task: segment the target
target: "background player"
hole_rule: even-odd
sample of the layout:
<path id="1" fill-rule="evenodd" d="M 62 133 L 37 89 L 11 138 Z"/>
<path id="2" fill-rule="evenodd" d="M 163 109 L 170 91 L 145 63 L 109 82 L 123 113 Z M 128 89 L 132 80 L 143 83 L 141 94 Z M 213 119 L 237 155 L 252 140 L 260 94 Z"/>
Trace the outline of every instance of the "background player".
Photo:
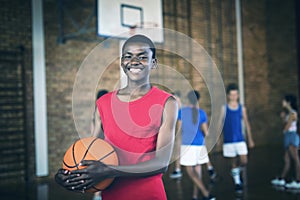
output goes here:
<path id="1" fill-rule="evenodd" d="M 209 192 L 203 183 L 202 178 L 201 165 L 209 162 L 207 150 L 205 146 L 205 142 L 204 137 L 208 134 L 207 117 L 206 113 L 198 107 L 198 100 L 200 99 L 200 95 L 197 91 L 193 90 L 188 93 L 187 97 L 189 101 L 190 105 L 182 107 L 179 111 L 178 118 L 178 126 L 181 127 L 181 139 L 182 143 L 181 148 L 180 164 L 186 167 L 187 172 L 189 176 L 192 180 L 194 184 L 193 195 L 193 199 L 197 199 L 198 193 L 198 189 L 200 189 L 204 197 L 203 199 L 215 199 Z"/>
<path id="2" fill-rule="evenodd" d="M 280 177 L 275 179 L 270 182 L 276 186 L 284 186 L 288 189 L 300 189 L 300 164 L 298 152 L 299 144 L 299 136 L 297 132 L 297 123 L 298 119 L 297 112 L 297 100 L 296 96 L 292 95 L 286 95 L 282 101 L 282 106 L 284 110 L 285 108 L 286 113 L 283 117 L 284 123 L 284 127 L 283 131 L 284 135 L 284 146 L 285 150 L 284 159 L 284 167 Z M 290 167 L 291 160 L 294 160 L 295 170 L 296 180 L 289 183 L 286 183 L 285 179 Z"/>
<path id="3" fill-rule="evenodd" d="M 254 142 L 252 136 L 251 129 L 247 114 L 246 107 L 239 103 L 239 92 L 238 88 L 236 84 L 229 84 L 226 91 L 227 94 L 228 104 L 223 107 L 221 113 L 220 118 L 220 122 L 224 120 L 223 135 L 224 144 L 223 145 L 223 156 L 230 160 L 231 166 L 231 174 L 233 178 L 235 185 L 235 190 L 239 193 L 243 191 L 243 185 L 241 179 L 241 171 L 246 165 L 248 161 L 247 157 L 248 151 L 243 132 L 242 127 L 242 121 L 244 121 L 246 128 L 248 143 L 249 148 L 254 148 Z"/>

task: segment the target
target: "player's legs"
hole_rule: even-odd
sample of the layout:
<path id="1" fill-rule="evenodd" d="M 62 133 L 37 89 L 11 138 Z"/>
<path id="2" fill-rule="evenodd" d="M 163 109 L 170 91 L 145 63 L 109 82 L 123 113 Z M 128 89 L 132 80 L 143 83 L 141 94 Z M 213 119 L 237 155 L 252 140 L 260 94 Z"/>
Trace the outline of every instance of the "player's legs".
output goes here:
<path id="1" fill-rule="evenodd" d="M 180 162 L 178 158 L 175 162 L 175 169 L 181 170 Z"/>
<path id="2" fill-rule="evenodd" d="M 239 156 L 240 160 L 240 167 L 239 165 L 240 171 L 240 178 L 242 182 L 242 183 L 244 186 L 247 185 L 247 169 L 248 159 L 248 155 L 241 155 Z"/>
<path id="3" fill-rule="evenodd" d="M 229 158 L 231 165 L 231 174 L 233 178 L 235 185 L 241 185 L 242 183 L 241 179 L 240 174 L 241 171 L 239 165 L 238 167 L 237 160 L 238 160 L 237 157 L 233 157 L 235 158 Z"/>
<path id="4" fill-rule="evenodd" d="M 224 144 L 223 147 L 223 153 L 224 157 L 228 159 L 231 165 L 231 174 L 233 178 L 235 184 L 235 188 L 236 192 L 242 192 L 243 188 L 242 187 L 241 175 L 240 177 L 241 169 L 239 164 L 238 166 L 238 157 L 242 156 L 242 158 L 240 158 L 240 162 L 247 162 L 247 148 L 244 142 L 240 142 L 238 143 L 232 143 Z"/>
<path id="5" fill-rule="evenodd" d="M 294 162 L 295 166 L 295 172 L 297 181 L 300 181 L 300 164 L 298 152 L 298 147 L 293 146 L 295 145 L 290 145 L 289 148 L 289 153 Z"/>
<path id="6" fill-rule="evenodd" d="M 290 156 L 288 150 L 286 150 L 284 154 L 284 166 L 282 171 L 281 176 L 280 178 L 284 179 L 286 176 L 290 168 Z"/>
<path id="7" fill-rule="evenodd" d="M 288 156 L 287 156 L 289 164 L 290 166 L 290 160 L 293 159 L 295 167 L 295 170 L 296 180 L 293 181 L 284 185 L 288 189 L 300 189 L 300 164 L 298 152 L 299 142 L 299 137 L 297 133 L 295 132 L 288 132 L 286 133 L 285 134 L 285 142 L 286 152 L 288 152 Z M 289 169 L 284 169 L 287 170 L 284 172 L 287 173 Z M 283 174 L 285 175 L 287 174 Z"/>
<path id="8" fill-rule="evenodd" d="M 196 184 L 194 184 L 193 187 L 193 194 L 192 198 L 195 199 L 197 199 L 198 195 L 198 188 Z"/>
<path id="9" fill-rule="evenodd" d="M 231 169 L 233 169 L 238 167 L 238 158 L 236 157 L 227 157 L 227 158 L 230 162 Z"/>
<path id="10" fill-rule="evenodd" d="M 238 167 L 237 161 L 237 158 L 238 154 L 236 148 L 236 144 L 234 143 L 228 143 L 223 145 L 223 155 L 229 162 L 232 170 L 233 169 Z"/>
<path id="11" fill-rule="evenodd" d="M 288 151 L 287 148 L 284 154 L 284 166 L 281 173 L 280 177 L 274 178 L 276 179 L 271 180 L 271 183 L 275 186 L 281 186 L 279 187 L 285 186 L 286 182 L 285 183 L 285 178 L 290 168 L 290 156 Z"/>
<path id="12" fill-rule="evenodd" d="M 247 155 L 241 155 L 239 156 L 240 160 L 240 166 L 242 167 L 247 165 L 248 161 Z"/>
<path id="13" fill-rule="evenodd" d="M 214 167 L 210 161 L 210 159 L 207 164 L 207 168 L 209 176 L 212 182 L 215 178 L 216 176 L 216 173 Z"/>
<path id="14" fill-rule="evenodd" d="M 208 158 L 207 151 L 205 146 L 188 146 L 182 145 L 181 147 L 181 151 L 180 164 L 184 166 L 186 166 L 186 170 L 188 175 L 191 179 L 193 183 L 193 184 L 197 186 L 197 191 L 199 188 L 205 198 L 214 199 L 209 193 L 208 189 L 205 186 L 202 180 L 201 169 L 201 164 L 204 164 L 208 162 Z"/>
<path id="15" fill-rule="evenodd" d="M 176 159 L 175 162 L 174 167 L 174 171 L 170 174 L 170 178 L 174 179 L 181 178 L 182 176 L 181 170 L 180 159 L 179 160 L 180 154 L 181 142 L 177 137 L 175 140 L 174 151 L 174 155 Z"/>
<path id="16" fill-rule="evenodd" d="M 247 184 L 246 168 L 248 161 L 248 151 L 247 147 L 246 142 L 238 142 L 236 145 L 237 154 L 239 155 L 239 163 L 240 175 L 240 179 L 242 184 L 245 185 Z M 243 181 L 241 180 L 243 179 Z M 242 179 L 241 178 L 242 176 Z"/>
<path id="17" fill-rule="evenodd" d="M 271 181 L 272 184 L 276 186 L 284 186 L 286 185 L 285 178 L 286 177 L 288 172 L 290 168 L 291 159 L 289 151 L 289 147 L 291 143 L 292 141 L 293 143 L 293 139 L 292 139 L 290 134 L 289 133 L 285 133 L 284 136 L 284 142 L 283 140 L 285 150 L 283 158 L 284 160 L 284 165 L 282 171 L 280 175 L 280 177 L 276 178 Z"/>
<path id="18" fill-rule="evenodd" d="M 209 196 L 209 192 L 204 185 L 202 179 L 197 176 L 199 175 L 195 172 L 194 167 L 195 166 L 186 166 L 187 173 L 192 180 L 195 185 L 199 188 L 203 195 L 204 196 L 206 197 Z M 202 167 L 199 164 L 200 168 Z"/>
<path id="19" fill-rule="evenodd" d="M 202 172 L 201 171 L 201 167 L 200 165 L 196 165 L 194 168 L 195 173 L 197 174 L 199 179 L 201 179 Z M 198 190 L 199 190 L 196 184 L 194 184 L 193 189 L 193 199 L 197 199 L 198 197 Z"/>
<path id="20" fill-rule="evenodd" d="M 174 167 L 174 171 L 170 174 L 170 178 L 174 179 L 178 179 L 182 177 L 182 175 L 180 161 L 178 158 L 175 162 Z"/>
<path id="21" fill-rule="evenodd" d="M 288 149 L 289 153 L 289 157 L 294 160 L 295 168 L 296 180 L 295 180 L 291 182 L 286 184 L 285 187 L 288 189 L 300 189 L 300 165 L 298 151 L 298 143 L 295 145 L 290 145 Z"/>

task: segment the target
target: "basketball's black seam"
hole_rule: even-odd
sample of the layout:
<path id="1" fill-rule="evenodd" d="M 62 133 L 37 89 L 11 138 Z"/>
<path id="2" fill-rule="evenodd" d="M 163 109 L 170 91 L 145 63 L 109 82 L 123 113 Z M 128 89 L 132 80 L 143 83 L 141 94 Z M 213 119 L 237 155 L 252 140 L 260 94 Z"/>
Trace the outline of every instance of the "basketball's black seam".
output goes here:
<path id="1" fill-rule="evenodd" d="M 68 165 L 64 160 L 63 163 L 66 167 L 71 168 L 77 167 L 76 166 L 75 164 L 74 166 Z"/>
<path id="2" fill-rule="evenodd" d="M 114 150 L 111 151 L 111 152 L 102 157 L 103 158 L 98 159 L 98 161 L 100 161 L 104 159 L 116 151 Z"/>
<path id="3" fill-rule="evenodd" d="M 98 138 L 95 138 L 89 145 L 82 159 L 80 160 L 83 161 L 84 160 L 88 152 L 92 145 Z"/>
<path id="4" fill-rule="evenodd" d="M 63 161 L 64 165 L 68 167 L 68 168 L 72 168 L 77 167 L 75 168 L 79 169 L 78 166 L 80 164 L 77 164 L 75 156 L 75 146 L 76 144 L 79 140 L 75 142 L 72 147 L 72 152 L 74 163 L 76 165 L 72 166 L 71 166 L 66 163 L 64 162 L 66 161 Z M 90 144 L 87 149 L 82 159 L 83 161 L 86 156 L 93 143 L 98 139 L 96 137 Z M 114 148 L 112 151 L 104 156 L 97 161 L 100 161 L 104 159 L 115 152 Z M 102 190 L 94 186 L 92 186 L 92 188 L 98 191 L 100 191 Z"/>
<path id="5" fill-rule="evenodd" d="M 72 152 L 73 160 L 75 165 L 69 165 L 63 160 L 64 165 L 68 167 L 68 168 L 72 168 L 77 167 L 75 168 L 79 169 L 78 166 L 79 165 L 76 160 L 75 153 L 75 146 L 76 144 L 79 140 L 75 142 L 72 146 Z M 98 139 L 96 137 L 90 144 L 84 155 L 82 159 L 83 160 L 86 156 L 93 143 Z M 107 154 L 103 157 L 97 160 L 100 161 L 104 159 L 116 151 L 114 150 L 111 151 L 111 152 Z"/>
<path id="6" fill-rule="evenodd" d="M 96 188 L 98 187 L 92 186 L 92 188 L 98 191 L 101 191 L 101 189 Z"/>
<path id="7" fill-rule="evenodd" d="M 76 162 L 75 151 L 75 146 L 78 141 L 77 141 L 73 144 L 72 149 L 73 160 L 76 168 L 79 169 L 78 167 L 78 163 Z"/>

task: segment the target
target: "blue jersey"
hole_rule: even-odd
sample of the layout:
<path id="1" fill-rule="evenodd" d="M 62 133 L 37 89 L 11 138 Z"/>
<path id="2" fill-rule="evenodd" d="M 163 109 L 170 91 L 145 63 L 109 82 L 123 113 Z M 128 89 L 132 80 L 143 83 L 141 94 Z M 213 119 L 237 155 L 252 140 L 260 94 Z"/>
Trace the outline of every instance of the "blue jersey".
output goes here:
<path id="1" fill-rule="evenodd" d="M 178 117 L 178 121 L 179 119 L 182 123 L 181 127 L 182 129 L 182 144 L 185 145 L 203 145 L 205 144 L 204 135 L 203 131 L 201 130 L 201 126 L 203 123 L 207 123 L 207 116 L 205 112 L 201 109 L 197 108 L 198 112 L 198 116 L 196 124 L 193 123 L 192 111 L 192 107 L 184 107 L 179 110 Z"/>
<path id="2" fill-rule="evenodd" d="M 236 109 L 231 109 L 227 104 L 226 107 L 226 114 L 225 118 L 223 131 L 224 133 L 224 143 L 231 143 L 244 141 L 244 139 L 242 129 L 242 120 L 243 116 L 242 105 L 239 104 L 238 108 Z"/>

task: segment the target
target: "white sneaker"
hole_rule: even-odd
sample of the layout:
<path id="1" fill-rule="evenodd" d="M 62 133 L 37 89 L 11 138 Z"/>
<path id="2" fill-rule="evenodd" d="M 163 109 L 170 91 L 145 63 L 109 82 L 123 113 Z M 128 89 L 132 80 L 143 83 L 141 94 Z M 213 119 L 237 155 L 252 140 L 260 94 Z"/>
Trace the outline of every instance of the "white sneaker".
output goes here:
<path id="1" fill-rule="evenodd" d="M 276 178 L 277 179 L 274 179 L 270 182 L 274 185 L 277 186 L 285 186 L 286 184 L 286 183 L 284 179 L 280 179 Z"/>
<path id="2" fill-rule="evenodd" d="M 174 172 L 170 174 L 170 178 L 175 179 L 183 177 L 182 176 L 182 175 L 181 171 L 174 171 Z"/>
<path id="3" fill-rule="evenodd" d="M 292 182 L 285 184 L 285 187 L 288 189 L 300 189 L 300 183 L 295 181 L 292 181 Z"/>

